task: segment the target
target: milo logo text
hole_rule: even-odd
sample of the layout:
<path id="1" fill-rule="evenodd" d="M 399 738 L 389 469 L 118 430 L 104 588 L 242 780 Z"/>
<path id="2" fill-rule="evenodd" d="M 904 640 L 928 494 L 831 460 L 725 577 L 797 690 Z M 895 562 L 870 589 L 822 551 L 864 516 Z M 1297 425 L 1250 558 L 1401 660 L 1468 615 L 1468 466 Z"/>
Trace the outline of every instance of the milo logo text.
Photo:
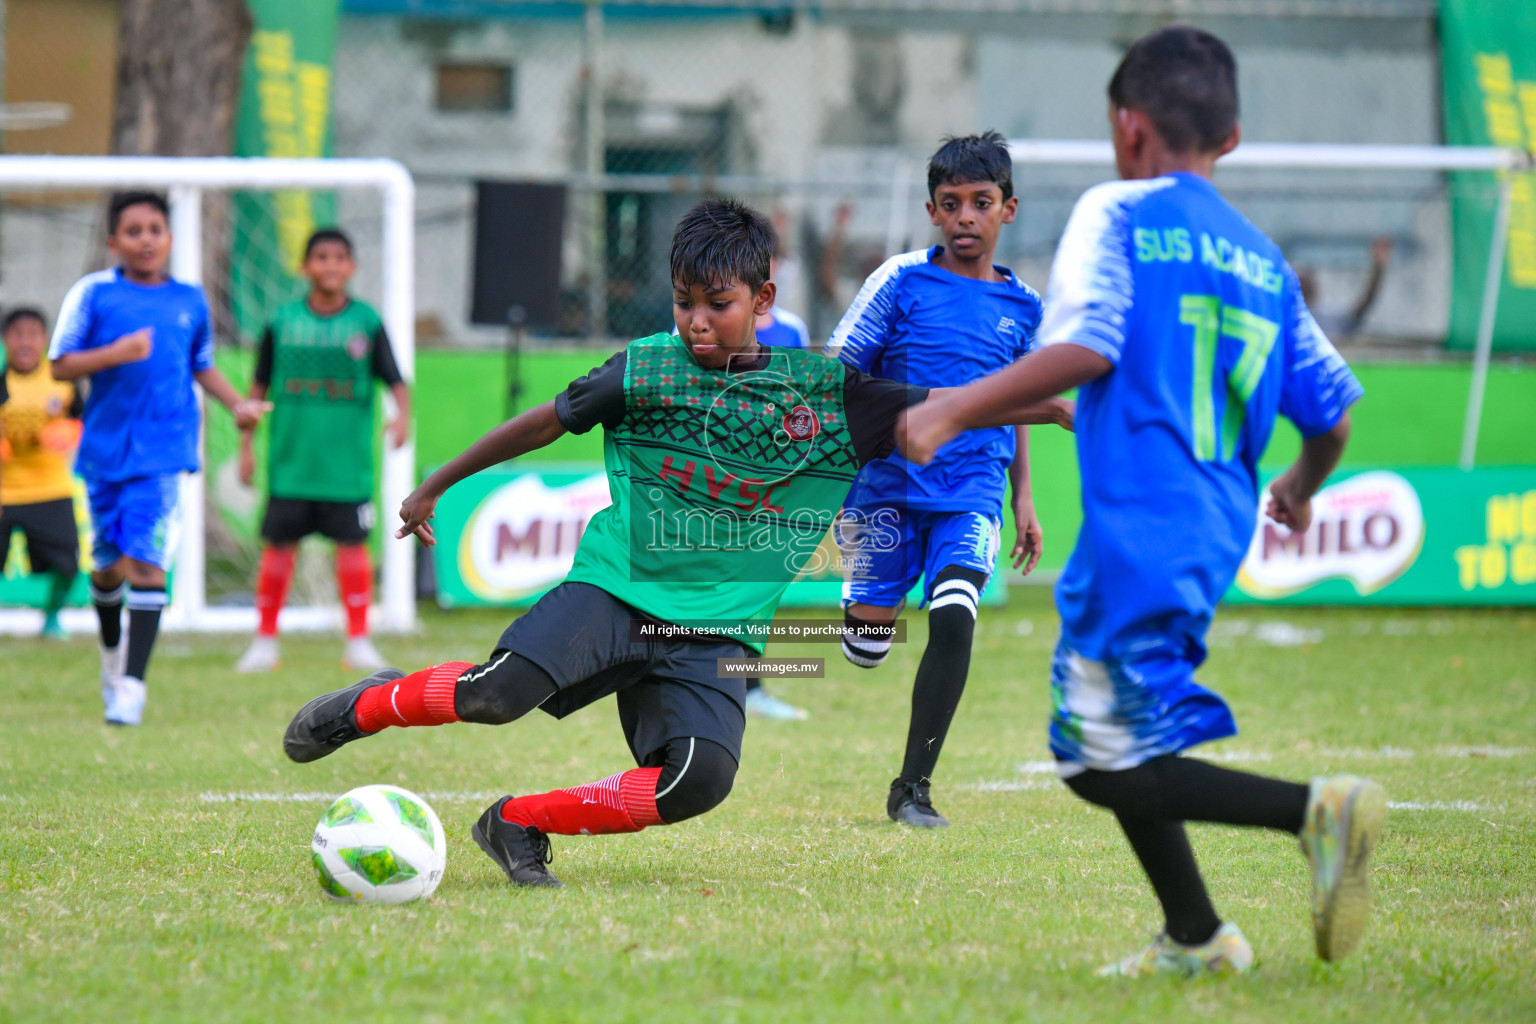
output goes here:
<path id="1" fill-rule="evenodd" d="M 1322 489 L 1313 499 L 1313 520 L 1306 532 L 1296 533 L 1262 515 L 1268 495 L 1261 496 L 1259 519 L 1236 585 L 1250 596 L 1272 598 L 1298 593 L 1328 579 L 1347 579 L 1362 596 L 1381 589 L 1405 572 L 1419 556 L 1425 532 L 1424 519 L 1418 496 L 1409 482 L 1397 473 L 1378 471 L 1359 474 Z"/>

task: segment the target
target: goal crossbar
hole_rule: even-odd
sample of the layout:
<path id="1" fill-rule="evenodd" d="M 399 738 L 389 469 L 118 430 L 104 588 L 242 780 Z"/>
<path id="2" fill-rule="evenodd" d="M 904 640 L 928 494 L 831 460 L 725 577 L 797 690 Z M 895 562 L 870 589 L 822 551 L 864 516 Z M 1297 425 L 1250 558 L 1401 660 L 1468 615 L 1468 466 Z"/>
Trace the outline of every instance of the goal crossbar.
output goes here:
<path id="1" fill-rule="evenodd" d="M 1402 145 L 1245 143 L 1221 159 L 1222 167 L 1261 167 L 1307 169 L 1341 169 L 1413 171 L 1480 171 L 1500 174 L 1494 225 L 1488 255 L 1459 460 L 1462 469 L 1471 469 L 1474 463 L 1508 237 L 1509 210 L 1514 177 L 1536 168 L 1536 154 L 1490 147 Z M 1113 145 L 1103 140 L 1056 140 L 1016 139 L 1008 142 L 1015 163 L 1071 165 L 1113 165 Z"/>
<path id="2" fill-rule="evenodd" d="M 201 196 L 205 190 L 259 190 L 361 188 L 379 191 L 382 202 L 383 247 L 381 312 L 401 373 L 408 381 L 414 379 L 414 181 L 404 165 L 389 159 L 182 158 L 147 157 L 0 156 L 0 190 L 27 191 L 145 188 L 166 189 L 171 207 L 171 231 L 176 240 L 171 257 L 171 274 L 180 280 L 202 282 Z M 215 631 L 247 631 L 255 628 L 254 608 L 210 608 L 205 598 L 205 496 L 202 472 L 182 479 L 183 526 L 176 561 L 176 583 L 165 624 L 168 629 Z M 384 631 L 401 632 L 415 628 L 414 551 L 410 544 L 384 545 L 379 605 L 375 610 L 375 624 Z M 396 507 L 414 486 L 414 440 L 398 449 L 385 449 L 381 491 L 386 509 Z M 336 609 L 292 609 L 284 614 L 283 627 L 301 629 L 326 628 L 341 620 Z M 7 624 L 3 618 L 17 614 L 0 612 L 0 632 Z"/>

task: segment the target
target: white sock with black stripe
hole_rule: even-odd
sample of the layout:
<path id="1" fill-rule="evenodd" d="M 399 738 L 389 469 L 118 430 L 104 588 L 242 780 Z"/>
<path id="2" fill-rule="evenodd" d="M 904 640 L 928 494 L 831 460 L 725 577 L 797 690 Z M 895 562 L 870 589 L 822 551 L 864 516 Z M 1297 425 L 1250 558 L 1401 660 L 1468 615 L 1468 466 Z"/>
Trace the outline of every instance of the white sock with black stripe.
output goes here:
<path id="1" fill-rule="evenodd" d="M 929 612 L 953 605 L 965 606 L 974 620 L 977 614 L 979 601 L 978 587 L 970 580 L 958 578 L 948 578 L 936 583 L 929 606 Z"/>
<path id="2" fill-rule="evenodd" d="M 867 668 L 878 667 L 888 657 L 892 644 L 892 623 L 878 623 L 861 619 L 846 611 L 842 637 L 842 650 L 848 661 L 857 666 Z"/>

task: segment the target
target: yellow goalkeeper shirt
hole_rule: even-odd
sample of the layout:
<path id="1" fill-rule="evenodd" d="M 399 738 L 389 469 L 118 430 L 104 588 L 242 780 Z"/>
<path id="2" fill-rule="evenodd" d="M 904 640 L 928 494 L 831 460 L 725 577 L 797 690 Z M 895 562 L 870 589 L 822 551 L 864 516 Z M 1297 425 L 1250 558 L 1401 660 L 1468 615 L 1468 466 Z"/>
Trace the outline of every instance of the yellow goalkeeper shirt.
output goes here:
<path id="1" fill-rule="evenodd" d="M 80 417 L 82 403 L 74 382 L 53 380 L 47 361 L 43 361 L 34 371 L 24 374 L 8 369 L 4 376 L 9 399 L 0 407 L 0 438 L 6 443 L 0 450 L 0 498 L 7 505 L 29 504 L 72 497 L 71 454 L 44 444 L 44 430 L 53 422 Z"/>

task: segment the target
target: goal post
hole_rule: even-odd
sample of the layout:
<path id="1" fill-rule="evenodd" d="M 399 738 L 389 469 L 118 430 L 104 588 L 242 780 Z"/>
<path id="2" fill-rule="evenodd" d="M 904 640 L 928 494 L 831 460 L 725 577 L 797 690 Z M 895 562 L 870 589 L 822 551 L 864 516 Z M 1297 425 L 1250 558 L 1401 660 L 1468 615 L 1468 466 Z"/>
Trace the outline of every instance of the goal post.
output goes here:
<path id="1" fill-rule="evenodd" d="M 178 279 L 203 283 L 203 195 L 210 191 L 365 190 L 379 197 L 381 226 L 379 293 L 381 314 L 401 372 L 407 381 L 414 381 L 414 180 L 402 164 L 390 159 L 320 159 L 0 156 L 0 192 L 72 192 L 142 188 L 166 191 L 170 203 L 173 244 L 170 271 Z M 183 478 L 181 497 L 182 528 L 175 558 L 173 596 L 165 622 L 166 629 L 201 631 L 253 631 L 256 625 L 255 607 L 212 607 L 206 593 L 206 459 L 203 471 Z M 416 624 L 413 546 L 384 542 L 378 603 L 373 610 L 374 627 L 386 632 L 409 632 Z M 414 486 L 414 440 L 397 449 L 384 447 L 380 493 L 386 510 L 396 509 Z M 320 630 L 342 623 L 341 609 L 299 606 L 285 609 L 282 624 L 285 630 Z M 4 631 L 4 617 L 17 614 L 0 610 L 0 631 Z M 392 397 L 383 395 L 388 410 L 393 411 Z M 382 531 L 389 517 L 380 516 Z"/>
<path id="2" fill-rule="evenodd" d="M 1492 147 L 1408 145 L 1244 143 L 1220 161 L 1222 167 L 1324 170 L 1453 171 L 1487 172 L 1499 175 L 1493 232 L 1487 259 L 1459 461 L 1462 469 L 1473 468 L 1491 354 L 1494 327 L 1506 253 L 1511 195 L 1516 174 L 1533 173 L 1533 155 Z M 1015 164 L 1112 165 L 1114 158 L 1112 145 L 1108 141 L 1019 139 L 1008 142 Z"/>

